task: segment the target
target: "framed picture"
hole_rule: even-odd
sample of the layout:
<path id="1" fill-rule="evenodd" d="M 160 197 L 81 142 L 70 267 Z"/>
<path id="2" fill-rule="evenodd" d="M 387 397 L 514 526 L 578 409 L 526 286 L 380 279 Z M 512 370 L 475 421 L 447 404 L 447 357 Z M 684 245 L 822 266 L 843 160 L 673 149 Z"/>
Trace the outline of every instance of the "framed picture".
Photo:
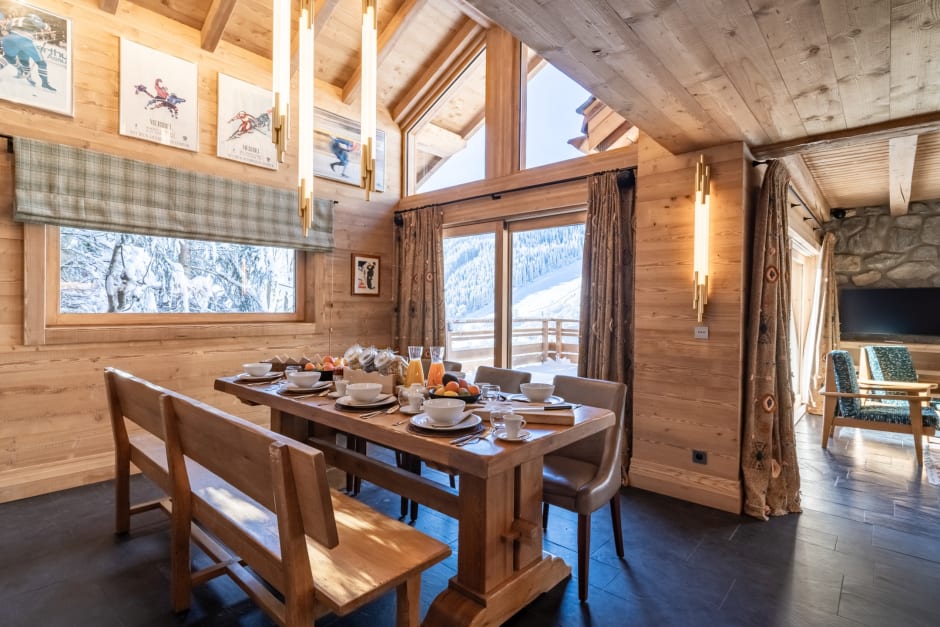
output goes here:
<path id="1" fill-rule="evenodd" d="M 276 147 L 271 140 L 271 114 L 273 103 L 273 92 L 219 72 L 218 84 L 217 155 L 221 157 L 271 169 L 277 169 Z"/>
<path id="2" fill-rule="evenodd" d="M 198 151 L 198 114 L 197 69 L 195 64 L 122 38 L 120 50 L 120 81 L 119 90 L 120 112 L 120 134 L 192 151 Z"/>
<path id="3" fill-rule="evenodd" d="M 379 296 L 380 290 L 380 257 L 356 253 L 352 253 L 351 258 L 351 294 L 358 295 Z"/>
<path id="4" fill-rule="evenodd" d="M 73 116 L 71 33 L 71 21 L 42 9 L 14 0 L 0 0 L 0 95 L 2 99 L 70 116 Z"/>
<path id="5" fill-rule="evenodd" d="M 314 174 L 320 177 L 331 179 L 359 186 L 361 181 L 361 171 L 360 124 L 352 120 L 315 107 Z M 385 191 L 385 161 L 386 143 L 384 131 L 377 130 L 376 147 L 376 171 L 375 178 L 377 191 Z"/>

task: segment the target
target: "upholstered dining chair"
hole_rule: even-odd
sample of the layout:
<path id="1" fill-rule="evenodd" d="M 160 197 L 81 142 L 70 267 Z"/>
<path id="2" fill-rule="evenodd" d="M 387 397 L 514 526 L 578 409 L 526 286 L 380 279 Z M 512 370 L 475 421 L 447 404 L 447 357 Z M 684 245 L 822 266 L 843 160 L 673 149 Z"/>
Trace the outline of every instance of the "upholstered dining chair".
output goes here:
<path id="1" fill-rule="evenodd" d="M 531 373 L 523 371 L 487 366 L 478 366 L 474 379 L 475 386 L 484 383 L 488 383 L 500 386 L 500 391 L 504 393 L 515 394 L 520 392 L 520 384 L 531 382 Z"/>
<path id="2" fill-rule="evenodd" d="M 867 388 L 871 382 L 897 382 L 918 384 L 917 389 L 921 396 L 928 397 L 936 385 L 921 383 L 909 350 L 906 345 L 869 345 L 861 348 L 860 352 L 859 367 L 860 388 Z M 935 412 L 940 406 L 940 400 L 934 399 L 929 401 Z M 890 400 L 884 400 L 887 404 L 906 405 L 906 401 Z M 879 390 L 878 394 L 885 394 Z"/>
<path id="3" fill-rule="evenodd" d="M 937 412 L 924 404 L 924 398 L 916 392 L 892 385 L 889 389 L 868 388 L 863 394 L 860 390 L 852 356 L 845 350 L 835 350 L 828 353 L 826 385 L 824 390 L 825 404 L 822 437 L 822 447 L 827 448 L 829 438 L 833 435 L 835 425 L 900 433 L 911 433 L 914 438 L 915 451 L 918 464 L 923 464 L 922 440 L 924 435 L 933 435 L 940 421 Z"/>
<path id="4" fill-rule="evenodd" d="M 581 403 L 608 409 L 616 415 L 615 424 L 610 428 L 545 456 L 543 470 L 543 528 L 547 529 L 549 505 L 555 505 L 576 513 L 578 517 L 578 565 L 579 599 L 584 602 L 588 596 L 588 572 L 590 541 L 590 514 L 609 502 L 617 557 L 624 557 L 620 510 L 621 462 L 624 438 L 624 413 L 627 388 L 625 384 L 601 380 L 558 375 L 554 379 L 555 394 L 573 403 Z"/>

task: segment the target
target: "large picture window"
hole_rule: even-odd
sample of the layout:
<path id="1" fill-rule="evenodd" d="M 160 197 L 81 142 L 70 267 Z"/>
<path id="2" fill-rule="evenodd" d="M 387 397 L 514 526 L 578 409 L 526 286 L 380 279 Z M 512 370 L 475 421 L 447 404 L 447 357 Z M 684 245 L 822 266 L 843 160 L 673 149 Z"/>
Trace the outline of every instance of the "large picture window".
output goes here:
<path id="1" fill-rule="evenodd" d="M 296 273 L 295 252 L 289 249 L 110 232 L 62 227 L 59 239 L 59 287 L 58 310 L 60 314 L 107 314 L 292 313 L 296 311 Z"/>

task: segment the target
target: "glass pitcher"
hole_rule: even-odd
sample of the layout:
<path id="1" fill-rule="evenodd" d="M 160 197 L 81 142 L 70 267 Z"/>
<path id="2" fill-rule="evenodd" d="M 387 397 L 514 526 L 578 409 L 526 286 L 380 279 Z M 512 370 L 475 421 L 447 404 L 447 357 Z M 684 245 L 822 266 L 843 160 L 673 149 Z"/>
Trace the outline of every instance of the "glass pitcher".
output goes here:
<path id="1" fill-rule="evenodd" d="M 427 385 L 429 388 L 439 386 L 443 383 L 444 367 L 443 360 L 445 347 L 441 346 L 430 346 L 431 361 L 427 375 Z"/>
<path id="2" fill-rule="evenodd" d="M 425 381 L 425 376 L 422 362 L 423 350 L 423 346 L 408 346 L 409 361 L 406 373 L 404 386 L 410 386 L 414 384 L 420 385 L 424 385 Z"/>

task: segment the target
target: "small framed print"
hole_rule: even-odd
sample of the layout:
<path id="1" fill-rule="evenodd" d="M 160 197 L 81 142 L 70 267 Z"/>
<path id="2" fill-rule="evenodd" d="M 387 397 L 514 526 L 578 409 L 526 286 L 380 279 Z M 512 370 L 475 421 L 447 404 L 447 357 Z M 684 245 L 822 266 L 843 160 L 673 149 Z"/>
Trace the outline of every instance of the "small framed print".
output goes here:
<path id="1" fill-rule="evenodd" d="M 69 116 L 73 116 L 72 95 L 71 20 L 17 0 L 0 0 L 0 99 L 30 106 Z"/>
<path id="2" fill-rule="evenodd" d="M 351 254 L 351 294 L 356 295 L 379 296 L 380 290 L 380 259 L 379 257 L 356 253 Z"/>
<path id="3" fill-rule="evenodd" d="M 198 101 L 196 64 L 121 38 L 120 55 L 120 134 L 197 152 L 199 140 L 197 106 Z"/>
<path id="4" fill-rule="evenodd" d="M 271 139 L 271 116 L 273 97 L 270 91 L 219 72 L 218 77 L 218 123 L 217 154 L 221 157 L 271 169 L 277 169 L 276 148 Z"/>

